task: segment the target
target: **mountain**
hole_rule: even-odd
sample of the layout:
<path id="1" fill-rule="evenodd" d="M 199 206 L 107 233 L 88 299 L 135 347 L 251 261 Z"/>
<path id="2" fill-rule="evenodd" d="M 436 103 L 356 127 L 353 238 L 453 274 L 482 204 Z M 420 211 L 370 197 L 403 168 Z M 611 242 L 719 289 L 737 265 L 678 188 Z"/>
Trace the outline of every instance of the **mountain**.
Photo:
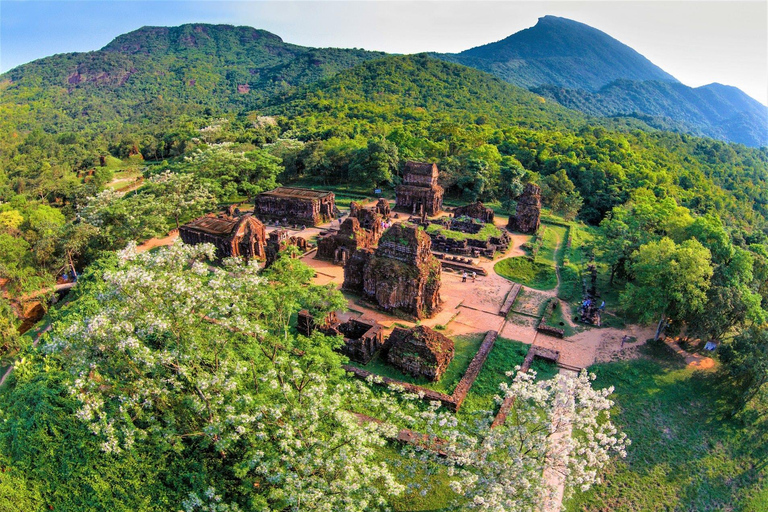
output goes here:
<path id="1" fill-rule="evenodd" d="M 543 16 L 535 26 L 521 31 L 497 42 L 473 48 L 457 54 L 441 54 L 441 58 L 489 72 L 511 83 L 528 88 L 544 85 L 552 85 L 564 88 L 594 91 L 618 79 L 643 80 L 657 80 L 674 83 L 678 81 L 631 48 L 602 32 L 587 25 L 567 19 L 553 16 Z"/>
<path id="2" fill-rule="evenodd" d="M 267 112 L 292 117 L 303 116 L 310 111 L 314 117 L 330 111 L 333 117 L 344 115 L 357 120 L 379 118 L 391 123 L 399 119 L 450 117 L 454 121 L 459 119 L 472 124 L 492 123 L 501 126 L 523 123 L 527 126 L 545 127 L 554 129 L 585 124 L 589 118 L 577 111 L 571 110 L 525 89 L 509 84 L 490 74 L 434 58 L 426 54 L 389 56 L 367 62 L 328 78 L 298 89 L 286 95 L 278 95 L 264 107 Z M 364 111 L 350 115 L 350 109 Z"/>
<path id="3" fill-rule="evenodd" d="M 716 84 L 695 88 L 685 86 L 634 50 L 597 29 L 575 21 L 546 15 L 533 27 L 519 32 L 503 40 L 454 54 L 438 54 L 437 57 L 489 72 L 511 83 L 529 88 L 568 107 L 596 116 L 628 116 L 641 119 L 649 125 L 664 129 L 736 142 L 755 147 L 768 145 L 768 108 L 734 87 Z"/>
<path id="4" fill-rule="evenodd" d="M 98 51 L 56 55 L 19 66 L 0 76 L 0 98 L 4 103 L 13 101 L 40 102 L 58 110 L 61 115 L 52 122 L 77 125 L 113 120 L 150 122 L 159 115 L 209 108 L 218 109 L 249 109 L 276 92 L 312 82 L 356 65 L 368 59 L 382 57 L 382 53 L 351 49 L 330 49 L 309 48 L 286 43 L 278 36 L 262 30 L 226 25 L 189 24 L 176 27 L 145 27 L 120 36 Z"/>
<path id="5" fill-rule="evenodd" d="M 646 81 L 617 80 L 594 92 L 545 86 L 534 89 L 537 93 L 554 100 L 565 106 L 596 116 L 632 116 L 642 118 L 647 124 L 663 129 L 671 129 L 714 138 L 738 142 L 755 147 L 768 145 L 768 109 L 735 87 L 714 84 L 693 88 L 677 83 Z"/>

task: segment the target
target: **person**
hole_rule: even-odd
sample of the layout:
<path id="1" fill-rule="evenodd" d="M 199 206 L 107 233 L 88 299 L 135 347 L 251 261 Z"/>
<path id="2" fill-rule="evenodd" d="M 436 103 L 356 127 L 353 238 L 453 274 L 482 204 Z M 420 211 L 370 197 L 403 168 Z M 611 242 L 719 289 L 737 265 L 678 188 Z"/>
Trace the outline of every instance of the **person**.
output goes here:
<path id="1" fill-rule="evenodd" d="M 603 300 L 599 309 L 604 310 L 605 308 L 605 301 Z"/>
<path id="2" fill-rule="evenodd" d="M 476 280 L 476 275 L 477 275 L 475 271 L 473 271 L 472 274 L 472 282 L 475 282 Z"/>
<path id="3" fill-rule="evenodd" d="M 467 273 L 465 270 L 462 275 L 462 282 L 466 282 L 467 278 Z"/>

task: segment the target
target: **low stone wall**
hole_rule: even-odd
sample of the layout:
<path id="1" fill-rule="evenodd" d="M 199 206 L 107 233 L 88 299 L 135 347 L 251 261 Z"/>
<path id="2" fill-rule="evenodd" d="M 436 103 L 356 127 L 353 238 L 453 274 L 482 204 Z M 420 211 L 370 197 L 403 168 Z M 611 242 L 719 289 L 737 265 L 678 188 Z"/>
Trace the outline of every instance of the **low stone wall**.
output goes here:
<path id="1" fill-rule="evenodd" d="M 349 365 L 343 365 L 344 369 L 359 378 L 366 379 L 370 376 L 379 377 L 382 385 L 394 385 L 401 386 L 407 392 L 419 394 L 424 400 L 440 402 L 453 412 L 458 412 L 473 383 L 479 374 L 498 336 L 498 331 L 488 331 L 476 354 L 471 361 L 464 375 L 454 390 L 453 395 L 448 395 L 419 386 L 386 377 Z"/>
<path id="2" fill-rule="evenodd" d="M 381 379 L 381 383 L 385 385 L 394 385 L 401 386 L 407 392 L 422 395 L 424 400 L 433 401 L 438 401 L 447 407 L 453 410 L 453 400 L 452 396 L 425 388 L 412 384 L 385 377 L 351 365 L 342 365 L 343 369 L 353 374 L 357 377 L 362 379 L 366 379 L 370 376 Z"/>
<path id="3" fill-rule="evenodd" d="M 488 331 L 478 351 L 470 363 L 464 375 L 455 389 L 452 396 L 453 402 L 453 410 L 457 412 L 460 408 L 466 396 L 475 380 L 479 374 L 498 336 L 498 331 Z"/>
<path id="4" fill-rule="evenodd" d="M 504 303 L 500 309 L 499 314 L 500 316 L 505 317 L 508 315 L 522 287 L 519 283 L 515 283 L 507 296 Z"/>

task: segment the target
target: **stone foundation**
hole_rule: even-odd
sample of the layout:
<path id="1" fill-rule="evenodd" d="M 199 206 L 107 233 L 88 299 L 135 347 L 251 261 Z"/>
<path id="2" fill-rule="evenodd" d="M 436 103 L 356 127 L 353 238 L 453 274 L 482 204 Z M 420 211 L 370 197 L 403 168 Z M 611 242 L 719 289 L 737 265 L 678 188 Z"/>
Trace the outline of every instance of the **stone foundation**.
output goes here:
<path id="1" fill-rule="evenodd" d="M 417 377 L 424 377 L 434 382 L 441 378 L 454 356 L 454 344 L 451 339 L 425 326 L 417 326 L 411 329 L 395 328 L 387 341 L 387 361 L 404 373 Z"/>

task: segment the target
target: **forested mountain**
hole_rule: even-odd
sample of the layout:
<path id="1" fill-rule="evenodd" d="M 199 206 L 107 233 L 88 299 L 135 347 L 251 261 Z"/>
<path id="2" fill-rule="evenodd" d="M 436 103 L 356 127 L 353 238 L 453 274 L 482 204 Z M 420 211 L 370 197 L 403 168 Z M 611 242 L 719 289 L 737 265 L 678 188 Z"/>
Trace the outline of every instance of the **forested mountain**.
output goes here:
<path id="1" fill-rule="evenodd" d="M 534 89 L 541 95 L 554 100 L 565 106 L 596 116 L 637 116 L 652 126 L 742 143 L 754 147 L 768 145 L 768 109 L 736 88 L 715 84 L 694 88 L 677 83 L 650 81 L 617 80 L 594 92 L 545 86 Z"/>
<path id="2" fill-rule="evenodd" d="M 454 54 L 442 54 L 438 57 L 489 72 L 511 83 L 529 88 L 568 107 L 596 116 L 632 116 L 641 118 L 651 126 L 742 143 L 751 146 L 768 145 L 768 108 L 751 98 L 735 87 L 713 84 L 696 88 L 685 86 L 632 49 L 600 31 L 578 22 L 546 15 L 533 27 L 519 32 L 503 40 Z"/>
<path id="3" fill-rule="evenodd" d="M 531 87 L 550 85 L 572 89 L 596 90 L 620 78 L 634 80 L 661 80 L 669 82 L 678 81 L 634 50 L 602 32 L 589 26 L 569 19 L 553 16 L 543 16 L 534 27 L 520 31 L 500 41 L 473 48 L 457 54 L 441 54 L 442 58 L 487 71 L 521 87 Z"/>
<path id="4" fill-rule="evenodd" d="M 145 27 L 120 36 L 99 51 L 55 55 L 17 67 L 2 76 L 2 102 L 40 105 L 32 111 L 48 126 L 59 124 L 65 129 L 95 123 L 104 123 L 117 119 L 123 122 L 151 122 L 167 116 L 210 109 L 219 110 L 248 110 L 273 93 L 320 79 L 382 54 L 352 49 L 326 49 L 308 48 L 286 43 L 276 35 L 249 27 L 225 25 L 191 24 L 177 27 Z"/>

